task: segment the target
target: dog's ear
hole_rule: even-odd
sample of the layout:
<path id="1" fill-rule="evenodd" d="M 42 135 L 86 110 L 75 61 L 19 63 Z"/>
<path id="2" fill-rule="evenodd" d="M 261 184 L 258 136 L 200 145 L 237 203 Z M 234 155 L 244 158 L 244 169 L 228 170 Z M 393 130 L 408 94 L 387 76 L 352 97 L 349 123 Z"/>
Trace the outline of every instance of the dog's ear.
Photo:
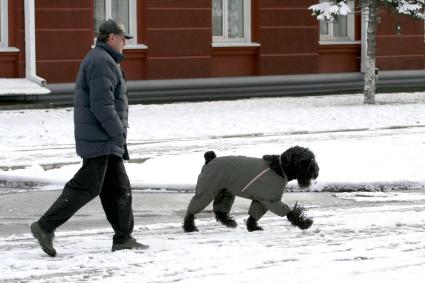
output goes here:
<path id="1" fill-rule="evenodd" d="M 307 164 L 305 169 L 305 173 L 306 171 L 310 177 L 311 175 L 311 179 L 317 179 L 319 172 L 319 167 L 314 157 L 313 157 L 309 159 L 305 162 Z"/>
<path id="2" fill-rule="evenodd" d="M 303 175 L 308 178 L 312 179 L 316 179 L 318 177 L 319 169 L 318 165 L 316 161 L 315 156 L 313 152 L 307 148 L 303 148 L 305 149 L 301 152 L 301 154 L 299 162 L 299 168 L 300 172 L 304 172 Z"/>
<path id="3" fill-rule="evenodd" d="M 290 149 L 286 150 L 286 151 L 282 153 L 280 159 L 281 157 L 282 162 L 289 164 L 290 164 L 294 156 L 294 151 L 293 151 Z"/>

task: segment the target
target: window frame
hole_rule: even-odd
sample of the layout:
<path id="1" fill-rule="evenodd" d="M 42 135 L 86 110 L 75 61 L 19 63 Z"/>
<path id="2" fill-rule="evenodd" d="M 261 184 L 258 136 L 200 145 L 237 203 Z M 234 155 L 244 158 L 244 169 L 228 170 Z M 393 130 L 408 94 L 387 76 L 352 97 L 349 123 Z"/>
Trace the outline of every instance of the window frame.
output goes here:
<path id="1" fill-rule="evenodd" d="M 0 48 L 7 48 L 8 46 L 8 0 L 0 0 Z"/>
<path id="2" fill-rule="evenodd" d="M 328 26 L 328 31 L 329 31 L 327 35 L 324 35 L 320 34 L 320 28 L 319 28 L 319 32 L 320 44 L 339 43 L 351 43 L 355 42 L 355 19 L 354 8 L 355 2 L 354 0 L 350 0 L 348 3 L 352 12 L 347 15 L 347 36 L 342 37 L 333 35 L 334 27 L 335 22 L 327 22 Z M 323 21 L 319 21 L 319 26 L 322 22 Z"/>
<path id="3" fill-rule="evenodd" d="M 137 45 L 137 0 L 128 0 L 129 2 L 129 25 L 127 28 L 127 32 L 133 36 L 134 36 L 134 38 L 127 40 L 127 44 L 123 47 L 126 48 L 127 46 L 131 48 L 131 46 Z M 112 4 L 111 0 L 105 0 L 105 19 L 107 19 L 111 18 L 112 14 Z M 96 42 L 96 38 L 94 38 L 94 42 Z M 95 33 L 97 32 L 96 30 Z"/>
<path id="4" fill-rule="evenodd" d="M 223 13 L 222 20 L 223 32 L 223 36 L 212 36 L 212 40 L 213 44 L 227 43 L 231 44 L 244 43 L 251 43 L 251 0 L 243 0 L 243 22 L 244 36 L 240 38 L 228 38 L 228 0 L 223 0 Z M 212 11 L 211 13 L 211 18 L 213 21 Z"/>

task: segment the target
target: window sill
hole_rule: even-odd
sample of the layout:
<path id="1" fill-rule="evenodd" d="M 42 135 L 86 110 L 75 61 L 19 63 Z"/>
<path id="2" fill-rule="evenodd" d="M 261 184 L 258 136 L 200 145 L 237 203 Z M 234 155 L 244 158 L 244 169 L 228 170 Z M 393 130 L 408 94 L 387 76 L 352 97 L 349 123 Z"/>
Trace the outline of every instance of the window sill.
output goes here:
<path id="1" fill-rule="evenodd" d="M 258 43 L 252 42 L 213 42 L 212 45 L 212 47 L 216 48 L 225 47 L 258 47 L 262 46 Z"/>
<path id="2" fill-rule="evenodd" d="M 143 44 L 129 44 L 124 46 L 124 50 L 131 49 L 129 50 L 144 49 L 148 49 L 148 46 L 147 46 Z M 95 48 L 95 45 L 92 45 L 91 47 L 92 49 Z"/>
<path id="3" fill-rule="evenodd" d="M 321 40 L 320 42 L 319 40 L 319 45 L 346 45 L 357 44 L 361 44 L 361 41 L 347 40 Z"/>
<path id="4" fill-rule="evenodd" d="M 0 47 L 0 52 L 19 52 L 20 50 L 18 48 L 14 47 Z"/>
<path id="5" fill-rule="evenodd" d="M 147 46 L 143 44 L 129 44 L 124 46 L 124 50 L 129 49 L 148 49 L 148 46 Z"/>

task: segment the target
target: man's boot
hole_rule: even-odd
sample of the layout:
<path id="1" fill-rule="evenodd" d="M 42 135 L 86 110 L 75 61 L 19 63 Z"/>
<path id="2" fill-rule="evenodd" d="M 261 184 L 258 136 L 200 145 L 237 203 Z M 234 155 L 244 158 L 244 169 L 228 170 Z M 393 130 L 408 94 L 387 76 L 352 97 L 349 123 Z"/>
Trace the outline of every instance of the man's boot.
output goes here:
<path id="1" fill-rule="evenodd" d="M 127 250 L 125 249 L 132 250 L 144 250 L 150 248 L 148 247 L 150 246 L 139 243 L 136 239 L 131 236 L 123 242 L 121 243 L 113 243 L 111 251 L 114 252 L 120 250 Z"/>
<path id="2" fill-rule="evenodd" d="M 31 224 L 30 228 L 31 232 L 33 235 L 38 241 L 40 246 L 44 252 L 50 256 L 54 257 L 56 255 L 56 251 L 53 246 L 54 233 L 49 233 L 43 230 L 40 226 L 38 222 L 35 222 Z"/>

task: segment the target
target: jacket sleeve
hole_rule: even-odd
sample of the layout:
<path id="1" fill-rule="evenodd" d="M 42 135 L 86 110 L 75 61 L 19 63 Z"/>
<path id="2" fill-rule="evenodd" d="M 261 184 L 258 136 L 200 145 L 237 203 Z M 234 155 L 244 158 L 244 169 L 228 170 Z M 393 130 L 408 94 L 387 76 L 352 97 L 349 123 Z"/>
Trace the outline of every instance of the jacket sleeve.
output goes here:
<path id="1" fill-rule="evenodd" d="M 114 92 L 117 78 L 113 68 L 108 61 L 104 60 L 104 61 L 97 62 L 93 65 L 88 77 L 90 93 L 90 110 L 110 137 L 112 138 L 123 134 L 123 126 L 117 113 L 115 107 L 115 103 Z"/>

